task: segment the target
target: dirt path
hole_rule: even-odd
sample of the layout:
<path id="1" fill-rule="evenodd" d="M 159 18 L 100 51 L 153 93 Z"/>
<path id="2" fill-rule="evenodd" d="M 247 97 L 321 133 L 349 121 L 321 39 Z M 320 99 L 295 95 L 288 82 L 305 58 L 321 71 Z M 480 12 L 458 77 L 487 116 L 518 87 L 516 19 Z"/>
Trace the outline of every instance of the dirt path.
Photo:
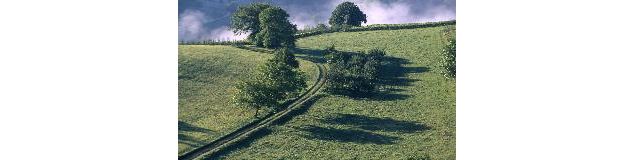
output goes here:
<path id="1" fill-rule="evenodd" d="M 276 113 L 267 115 L 267 116 L 257 121 L 253 122 L 238 129 L 233 132 L 218 139 L 204 146 L 198 148 L 194 150 L 179 156 L 178 160 L 187 160 L 194 159 L 204 154 L 208 155 L 212 155 L 221 151 L 231 145 L 245 139 L 254 133 L 267 127 L 274 122 L 283 118 L 288 118 L 295 109 L 301 108 L 303 103 L 309 100 L 316 95 L 323 86 L 326 81 L 326 69 L 323 64 L 315 63 L 318 68 L 319 72 L 318 80 L 310 87 L 308 91 L 304 93 L 295 100 L 284 109 Z"/>

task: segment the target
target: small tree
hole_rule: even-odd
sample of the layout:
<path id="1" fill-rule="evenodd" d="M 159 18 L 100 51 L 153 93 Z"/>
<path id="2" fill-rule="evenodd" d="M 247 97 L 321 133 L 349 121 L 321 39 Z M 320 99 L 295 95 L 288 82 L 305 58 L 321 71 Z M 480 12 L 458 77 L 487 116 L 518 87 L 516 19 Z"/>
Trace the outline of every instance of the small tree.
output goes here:
<path id="1" fill-rule="evenodd" d="M 259 111 L 263 108 L 274 108 L 279 105 L 278 99 L 275 97 L 276 93 L 275 88 L 271 86 L 263 79 L 259 78 L 259 79 L 252 80 L 239 83 L 237 87 L 238 92 L 234 96 L 234 100 L 237 104 L 246 106 L 252 108 L 256 110 L 254 117 L 257 117 Z"/>
<path id="2" fill-rule="evenodd" d="M 255 3 L 243 6 L 240 6 L 232 15 L 230 19 L 230 28 L 234 30 L 232 31 L 237 34 L 244 34 L 249 33 L 247 39 L 256 44 L 255 35 L 261 30 L 260 25 L 259 14 L 264 10 L 273 6 L 266 4 L 258 3 Z"/>
<path id="3" fill-rule="evenodd" d="M 295 47 L 295 42 L 296 40 L 294 35 L 297 31 L 296 25 L 290 23 L 288 19 L 289 16 L 286 11 L 278 7 L 273 7 L 263 10 L 259 16 L 260 24 L 261 31 L 256 34 L 256 41 L 261 42 L 263 47 L 270 48 L 291 47 Z"/>
<path id="4" fill-rule="evenodd" d="M 442 51 L 443 57 L 442 63 L 445 70 L 445 74 L 444 75 L 448 78 L 455 78 L 456 76 L 456 42 L 455 38 L 451 38 Z"/>
<path id="5" fill-rule="evenodd" d="M 361 22 L 365 23 L 368 21 L 366 20 L 367 16 L 358 8 L 358 6 L 351 2 L 344 2 L 340 4 L 339 4 L 332 13 L 331 17 L 329 19 L 329 24 L 333 26 L 349 25 L 352 26 L 361 26 Z"/>
<path id="6" fill-rule="evenodd" d="M 255 117 L 257 117 L 258 113 L 263 107 L 268 109 L 277 110 L 281 107 L 281 102 L 286 99 L 295 96 L 304 88 L 306 88 L 306 76 L 299 70 L 287 64 L 281 59 L 274 58 L 269 60 L 263 65 L 258 68 L 258 74 L 251 80 L 239 83 L 237 87 L 238 92 L 234 95 L 234 99 L 237 104 L 242 105 L 256 109 Z"/>

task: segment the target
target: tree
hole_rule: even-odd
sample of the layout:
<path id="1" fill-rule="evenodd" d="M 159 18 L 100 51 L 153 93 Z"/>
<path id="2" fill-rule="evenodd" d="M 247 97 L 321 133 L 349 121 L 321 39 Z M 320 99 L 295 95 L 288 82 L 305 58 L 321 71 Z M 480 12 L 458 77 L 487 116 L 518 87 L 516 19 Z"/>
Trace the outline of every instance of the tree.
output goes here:
<path id="1" fill-rule="evenodd" d="M 234 100 L 237 104 L 242 105 L 256 109 L 255 117 L 257 117 L 258 113 L 263 107 L 267 109 L 276 110 L 280 109 L 282 101 L 297 95 L 302 89 L 306 88 L 306 76 L 298 69 L 286 64 L 282 59 L 273 58 L 269 60 L 263 65 L 258 68 L 258 72 L 253 79 L 242 82 L 236 87 L 238 91 L 234 96 Z"/>
<path id="2" fill-rule="evenodd" d="M 327 81 L 326 90 L 332 93 L 341 94 L 358 97 L 366 97 L 375 92 L 378 85 L 381 63 L 385 54 L 384 50 L 375 49 L 369 50 L 366 54 L 362 53 L 349 53 L 336 51 L 332 46 L 326 49 L 326 57 L 328 58 L 329 68 L 330 68 L 327 75 Z"/>
<path id="3" fill-rule="evenodd" d="M 339 4 L 332 13 L 331 17 L 329 19 L 329 24 L 333 26 L 349 25 L 352 26 L 361 26 L 362 22 L 366 23 L 368 21 L 366 20 L 367 16 L 358 8 L 358 6 L 351 2 L 344 2 L 340 4 Z"/>
<path id="4" fill-rule="evenodd" d="M 287 48 L 280 48 L 282 49 L 277 49 L 274 54 L 274 59 L 278 61 L 281 61 L 290 66 L 294 68 L 298 68 L 299 67 L 299 63 L 295 58 L 294 54 L 290 52 L 291 51 Z"/>
<path id="5" fill-rule="evenodd" d="M 266 4 L 258 3 L 254 3 L 249 5 L 241 6 L 233 13 L 230 19 L 230 27 L 234 33 L 241 34 L 245 34 L 249 33 L 247 39 L 255 43 L 256 43 L 255 39 L 255 35 L 261 30 L 260 25 L 259 14 L 264 10 L 273 6 Z"/>
<path id="6" fill-rule="evenodd" d="M 234 96 L 234 100 L 237 104 L 246 106 L 252 108 L 257 109 L 253 117 L 257 117 L 259 111 L 263 108 L 273 108 L 280 104 L 274 96 L 276 95 L 275 89 L 266 82 L 265 79 L 258 78 L 254 80 L 249 81 L 245 81 L 238 84 L 237 88 L 238 92 Z"/>
<path id="7" fill-rule="evenodd" d="M 262 11 L 259 16 L 260 30 L 256 35 L 257 45 L 261 44 L 261 46 L 268 48 L 293 47 L 295 47 L 295 42 L 296 40 L 294 35 L 297 31 L 297 26 L 291 23 L 288 19 L 289 16 L 286 11 L 278 7 L 271 7 Z"/>

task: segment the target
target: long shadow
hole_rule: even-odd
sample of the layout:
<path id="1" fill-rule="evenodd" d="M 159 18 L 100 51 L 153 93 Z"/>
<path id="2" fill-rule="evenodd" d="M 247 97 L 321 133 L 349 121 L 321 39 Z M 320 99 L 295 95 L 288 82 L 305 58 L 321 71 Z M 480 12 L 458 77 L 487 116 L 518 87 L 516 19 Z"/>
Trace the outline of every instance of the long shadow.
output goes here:
<path id="1" fill-rule="evenodd" d="M 198 140 L 191 136 L 184 134 L 186 133 L 195 132 L 207 134 L 211 134 L 213 131 L 209 129 L 199 127 L 179 120 L 178 123 L 178 142 L 192 146 L 198 146 L 203 145 L 206 143 L 205 142 Z"/>
<path id="2" fill-rule="evenodd" d="M 208 133 L 212 132 L 212 130 L 195 126 L 186 122 L 180 121 L 179 119 L 178 124 L 178 128 L 179 132 L 195 132 Z"/>
<path id="3" fill-rule="evenodd" d="M 398 120 L 390 118 L 383 118 L 371 117 L 362 115 L 348 114 L 337 114 L 333 116 L 322 120 L 320 120 L 324 123 L 332 124 L 345 125 L 371 131 L 382 131 L 391 132 L 408 133 L 412 133 L 424 131 L 431 129 L 430 127 L 416 122 L 410 121 Z"/>
<path id="4" fill-rule="evenodd" d="M 402 138 L 391 136 L 378 134 L 363 130 L 357 129 L 346 129 L 330 128 L 316 126 L 312 125 L 307 125 L 309 126 L 296 127 L 296 129 L 301 131 L 308 132 L 308 135 L 301 135 L 305 138 L 310 139 L 315 139 L 331 141 L 344 142 L 349 142 L 361 144 L 394 144 Z"/>
<path id="5" fill-rule="evenodd" d="M 313 62 L 314 63 L 326 63 L 326 59 L 324 58 L 324 54 L 325 54 L 323 50 L 312 49 L 306 48 L 295 48 L 294 51 L 296 57 L 302 59 Z"/>
<path id="6" fill-rule="evenodd" d="M 210 159 L 222 159 L 222 156 L 224 156 L 234 151 L 241 150 L 239 149 L 244 149 L 250 146 L 257 140 L 268 135 L 272 133 L 272 130 L 268 128 L 264 128 L 253 133 L 249 136 L 243 140 L 230 144 L 227 148 L 209 155 L 206 155 L 208 156 L 201 158 L 206 160 Z"/>
<path id="7" fill-rule="evenodd" d="M 389 56 L 385 56 L 382 65 L 380 72 L 380 79 L 379 83 L 382 89 L 377 93 L 370 95 L 357 95 L 343 92 L 335 94 L 346 96 L 355 99 L 364 99 L 382 101 L 403 100 L 409 98 L 409 95 L 398 93 L 405 90 L 394 88 L 396 87 L 411 86 L 411 84 L 420 80 L 405 77 L 409 74 L 414 73 L 422 73 L 430 71 L 428 67 L 406 67 L 407 64 L 411 64 L 409 60 L 402 58 Z M 326 59 L 324 57 L 325 52 L 323 50 L 304 48 L 296 48 L 294 52 L 298 58 L 310 61 L 316 63 L 326 63 Z M 356 52 L 345 52 L 348 53 L 356 54 Z"/>
<path id="8" fill-rule="evenodd" d="M 257 140 L 268 135 L 272 133 L 272 130 L 269 128 L 265 128 L 255 132 L 247 138 L 236 143 L 231 144 L 227 148 L 203 158 L 204 159 L 217 159 L 221 158 L 231 152 L 249 147 L 252 144 Z M 302 107 L 292 111 L 287 115 L 289 116 L 284 117 L 272 122 L 272 124 L 276 124 L 280 125 L 285 123 L 289 121 L 294 117 L 298 115 L 304 114 L 316 101 L 327 95 L 324 94 L 317 94 L 302 104 Z"/>

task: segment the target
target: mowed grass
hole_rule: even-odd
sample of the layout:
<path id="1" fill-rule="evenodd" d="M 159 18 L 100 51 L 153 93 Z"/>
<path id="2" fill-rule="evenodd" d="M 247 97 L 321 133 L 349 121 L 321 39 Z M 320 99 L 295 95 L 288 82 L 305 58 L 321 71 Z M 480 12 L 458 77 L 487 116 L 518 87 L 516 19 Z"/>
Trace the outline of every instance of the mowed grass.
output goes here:
<path id="1" fill-rule="evenodd" d="M 443 43 L 442 27 L 429 28 L 341 33 L 334 33 L 300 39 L 297 43 L 298 47 L 308 50 L 320 50 L 334 44 L 337 50 L 352 51 L 362 51 L 374 48 L 386 49 L 389 62 L 382 72 L 385 86 L 381 88 L 381 93 L 369 98 L 360 99 L 324 94 L 307 111 L 284 124 L 270 127 L 268 134 L 230 152 L 222 157 L 230 159 L 442 159 L 455 159 L 455 80 L 449 80 L 443 77 L 440 63 Z"/>
<path id="2" fill-rule="evenodd" d="M 256 72 L 256 68 L 273 56 L 270 54 L 260 53 L 227 46 L 180 45 L 178 58 L 179 78 L 178 84 L 179 90 L 179 104 L 178 109 L 179 113 L 178 150 L 179 155 L 204 145 L 254 120 L 253 115 L 255 111 L 251 109 L 234 105 L 231 101 L 234 88 L 239 81 L 245 80 L 253 76 Z M 301 69 L 309 75 L 309 84 L 315 81 L 317 74 L 316 68 L 313 64 L 306 61 L 300 61 Z"/>

